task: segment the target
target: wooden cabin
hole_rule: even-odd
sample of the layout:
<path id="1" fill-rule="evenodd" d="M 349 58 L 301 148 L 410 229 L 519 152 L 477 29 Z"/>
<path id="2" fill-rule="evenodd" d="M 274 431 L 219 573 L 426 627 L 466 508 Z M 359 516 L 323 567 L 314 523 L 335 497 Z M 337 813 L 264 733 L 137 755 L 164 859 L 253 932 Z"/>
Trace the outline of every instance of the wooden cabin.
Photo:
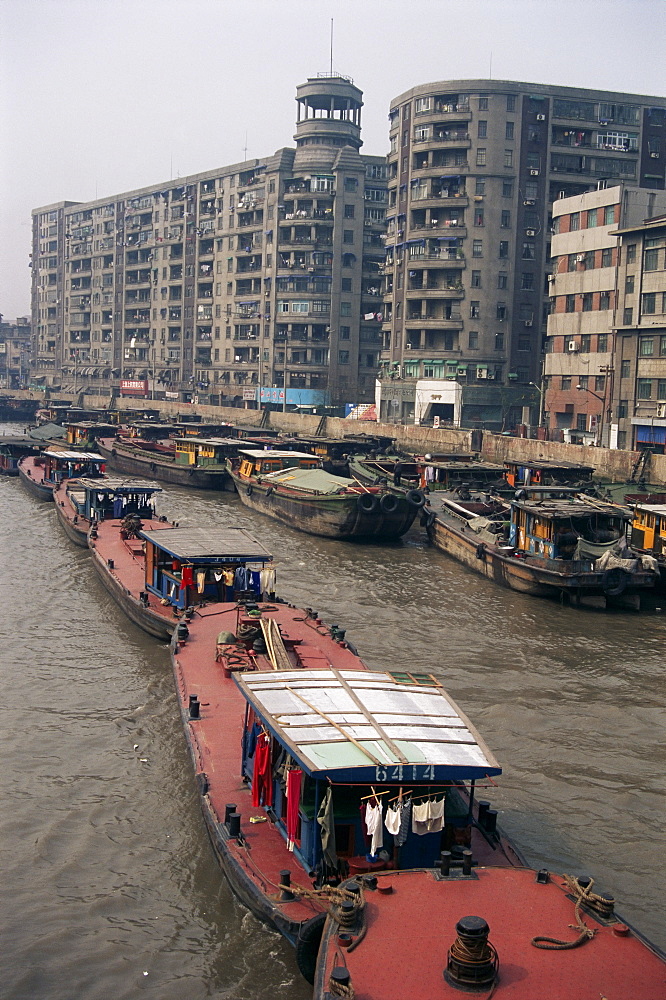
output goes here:
<path id="1" fill-rule="evenodd" d="M 232 438 L 204 438 L 192 436 L 188 437 L 176 437 L 175 442 L 175 464 L 180 465 L 201 468 L 215 466 L 224 468 L 227 458 L 237 453 L 239 445 L 238 439 Z"/>
<path id="2" fill-rule="evenodd" d="M 633 506 L 631 533 L 632 545 L 637 548 L 644 550 L 656 556 L 666 555 L 666 494 L 640 494 L 632 495 L 628 494 L 625 499 Z"/>
<path id="3" fill-rule="evenodd" d="M 627 515 L 614 505 L 597 503 L 593 504 L 573 499 L 512 500 L 510 506 L 509 543 L 519 552 L 551 559 L 595 561 L 605 550 L 614 546 L 626 532 Z"/>
<path id="4" fill-rule="evenodd" d="M 271 473 L 288 468 L 312 469 L 320 467 L 320 462 L 317 456 L 312 454 L 294 451 L 244 449 L 239 451 L 240 466 L 238 471 L 240 476 L 248 479 L 254 476 Z"/>
<path id="5" fill-rule="evenodd" d="M 506 480 L 510 486 L 518 488 L 522 486 L 537 485 L 570 485 L 589 482 L 594 472 L 594 467 L 575 463 L 540 460 L 536 461 L 526 460 L 512 460 L 504 462 Z"/>

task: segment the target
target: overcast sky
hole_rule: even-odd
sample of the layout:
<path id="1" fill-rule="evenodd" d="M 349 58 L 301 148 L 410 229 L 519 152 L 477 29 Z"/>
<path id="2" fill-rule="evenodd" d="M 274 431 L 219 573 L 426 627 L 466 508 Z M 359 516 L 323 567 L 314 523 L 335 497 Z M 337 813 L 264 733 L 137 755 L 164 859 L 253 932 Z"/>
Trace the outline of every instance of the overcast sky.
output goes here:
<path id="1" fill-rule="evenodd" d="M 41 0 L 0 0 L 0 83 L 1 89 L 0 310 L 8 320 L 29 313 L 30 212 L 33 208 L 63 200 L 86 201 L 238 161 L 263 156 L 292 143 L 295 121 L 295 87 L 330 66 L 330 22 L 334 18 L 334 70 L 351 77 L 364 92 L 363 152 L 383 155 L 387 149 L 387 113 L 390 100 L 410 87 L 435 80 L 489 77 L 663 95 L 665 91 L 666 2 L 657 0 L 325 0 Z"/>

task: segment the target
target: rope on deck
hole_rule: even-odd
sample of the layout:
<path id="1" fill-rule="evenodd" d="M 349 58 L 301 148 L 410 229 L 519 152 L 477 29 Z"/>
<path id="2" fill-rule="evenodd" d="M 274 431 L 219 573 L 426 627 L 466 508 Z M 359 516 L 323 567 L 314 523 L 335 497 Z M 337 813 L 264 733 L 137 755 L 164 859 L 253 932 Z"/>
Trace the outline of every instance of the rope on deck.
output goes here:
<path id="1" fill-rule="evenodd" d="M 608 915 L 612 910 L 613 901 L 591 891 L 595 881 L 591 879 L 586 886 L 581 885 L 578 880 L 564 873 L 562 877 L 568 890 L 575 899 L 575 906 L 574 915 L 576 923 L 568 926 L 579 931 L 578 937 L 572 941 L 565 941 L 545 936 L 537 936 L 532 939 L 532 945 L 538 948 L 548 950 L 570 950 L 578 947 L 595 936 L 596 931 L 586 925 L 581 915 L 581 907 L 585 904 L 598 911 L 603 915 Z"/>

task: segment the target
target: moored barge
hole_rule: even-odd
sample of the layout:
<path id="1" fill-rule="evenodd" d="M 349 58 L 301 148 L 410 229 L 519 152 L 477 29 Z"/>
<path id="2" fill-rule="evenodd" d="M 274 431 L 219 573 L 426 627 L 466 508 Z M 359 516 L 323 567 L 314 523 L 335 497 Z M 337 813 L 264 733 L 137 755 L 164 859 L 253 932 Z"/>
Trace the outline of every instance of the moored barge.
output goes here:
<path id="1" fill-rule="evenodd" d="M 91 527 L 109 518 L 121 521 L 130 515 L 151 520 L 155 518 L 153 495 L 160 490 L 147 484 L 116 480 L 106 477 L 99 479 L 80 478 L 64 480 L 54 488 L 53 495 L 58 519 L 66 535 L 78 546 L 89 548 L 88 536 Z"/>
<path id="2" fill-rule="evenodd" d="M 26 455 L 18 462 L 18 472 L 20 480 L 29 491 L 40 500 L 53 501 L 53 488 L 67 478 L 82 476 L 91 477 L 103 475 L 105 459 L 101 454 L 94 452 L 82 452 L 50 449 L 42 452 L 38 455 Z"/>

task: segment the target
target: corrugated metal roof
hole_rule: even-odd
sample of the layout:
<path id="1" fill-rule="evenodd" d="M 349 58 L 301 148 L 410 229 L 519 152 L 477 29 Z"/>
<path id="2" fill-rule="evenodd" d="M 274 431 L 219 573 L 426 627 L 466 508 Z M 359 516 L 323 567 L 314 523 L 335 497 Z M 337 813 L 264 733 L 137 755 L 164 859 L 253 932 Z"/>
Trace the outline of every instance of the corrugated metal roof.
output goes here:
<path id="1" fill-rule="evenodd" d="M 402 683 L 388 673 L 331 669 L 238 674 L 234 677 L 244 695 L 274 734 L 310 774 L 320 777 L 346 770 L 368 769 L 367 781 L 391 780 L 390 773 L 394 766 L 403 767 L 405 781 L 438 780 L 445 776 L 467 778 L 500 773 L 499 764 L 465 717 L 441 687 Z M 388 774 L 381 779 L 383 768 Z"/>
<path id="2" fill-rule="evenodd" d="M 310 492 L 325 493 L 334 493 L 344 488 L 356 485 L 354 480 L 333 475 L 318 468 L 306 469 L 292 467 L 265 474 L 262 478 L 263 482 L 268 480 L 278 482 Z"/>
<path id="3" fill-rule="evenodd" d="M 140 536 L 167 552 L 175 558 L 188 561 L 219 560 L 230 559 L 251 562 L 263 562 L 270 561 L 272 557 L 266 548 L 248 532 L 239 528 L 218 528 L 184 527 L 140 532 Z"/>
<path id="4" fill-rule="evenodd" d="M 266 450 L 250 449 L 239 450 L 239 454 L 246 455 L 253 458 L 265 458 L 268 456 L 279 458 L 309 458 L 318 461 L 319 457 L 311 453 L 306 452 L 288 451 L 283 451 L 275 449 Z"/>
<path id="5" fill-rule="evenodd" d="M 105 477 L 104 479 L 94 479 L 82 477 L 72 481 L 87 489 L 110 494 L 117 493 L 125 493 L 129 494 L 140 493 L 147 493 L 151 494 L 163 491 L 161 487 L 137 481 L 130 481 Z"/>
<path id="6" fill-rule="evenodd" d="M 98 453 L 60 450 L 45 450 L 43 454 L 49 457 L 61 459 L 67 461 L 95 461 L 102 462 L 106 461 L 104 457 Z"/>

